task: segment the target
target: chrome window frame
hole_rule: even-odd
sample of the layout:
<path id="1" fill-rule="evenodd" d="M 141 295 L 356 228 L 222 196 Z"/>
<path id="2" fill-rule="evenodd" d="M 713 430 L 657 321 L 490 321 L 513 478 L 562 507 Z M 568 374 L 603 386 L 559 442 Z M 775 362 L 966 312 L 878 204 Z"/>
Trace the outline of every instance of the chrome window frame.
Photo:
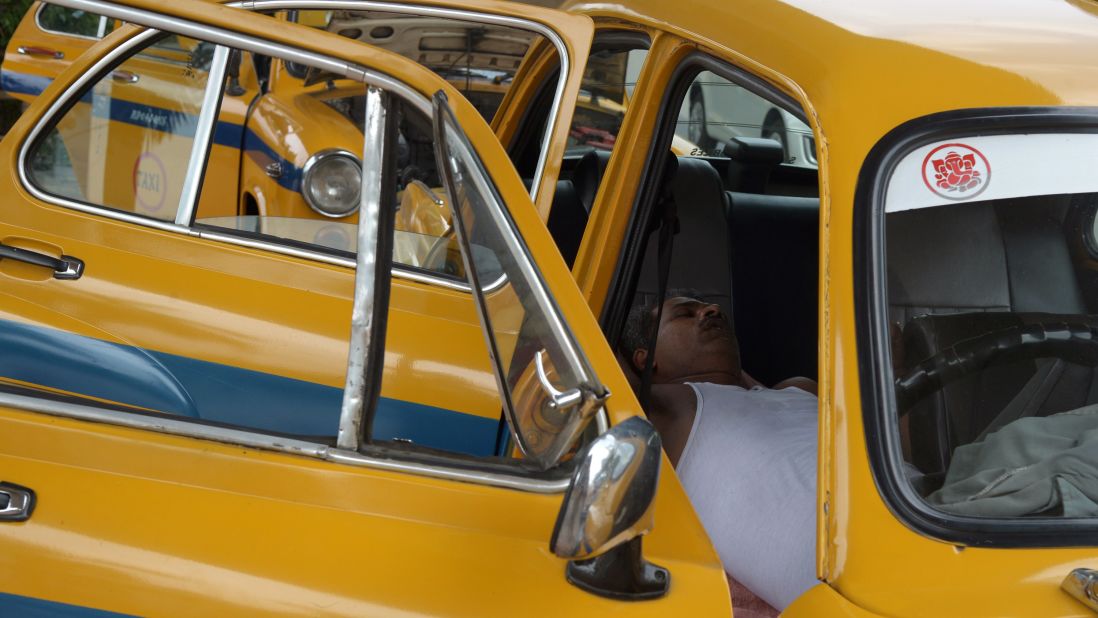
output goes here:
<path id="1" fill-rule="evenodd" d="M 51 105 L 20 146 L 17 165 L 20 181 L 28 192 L 40 200 L 81 212 L 136 225 L 333 264 L 356 267 L 355 260 L 212 232 L 202 231 L 175 224 L 90 205 L 46 194 L 31 183 L 26 173 L 28 150 L 58 114 L 67 111 L 68 103 L 90 83 L 105 76 L 116 62 L 136 47 L 166 31 L 226 46 L 283 58 L 294 58 L 386 91 L 431 116 L 432 108 L 428 98 L 392 77 L 327 56 L 253 38 L 218 28 L 200 27 L 181 19 L 94 0 L 51 0 L 54 4 L 89 10 L 149 28 L 136 34 L 103 56 L 69 86 Z M 0 392 L 0 406 L 50 415 L 238 445 L 265 450 L 304 456 L 348 465 L 538 493 L 562 493 L 569 485 L 569 478 L 549 479 L 532 478 L 516 467 L 514 474 L 432 464 L 398 459 L 392 454 L 372 456 L 352 450 L 246 430 L 199 424 L 171 417 L 147 416 L 87 405 Z M 601 430 L 606 424 L 604 409 L 596 418 Z M 522 259 L 531 260 L 530 255 L 522 254 Z"/>

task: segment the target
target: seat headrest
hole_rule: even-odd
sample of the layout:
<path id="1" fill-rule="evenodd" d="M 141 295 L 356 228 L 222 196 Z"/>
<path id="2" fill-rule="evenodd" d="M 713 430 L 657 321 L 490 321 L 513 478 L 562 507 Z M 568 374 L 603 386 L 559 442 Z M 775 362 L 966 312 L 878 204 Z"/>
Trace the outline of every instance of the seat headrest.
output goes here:
<path id="1" fill-rule="evenodd" d="M 784 151 L 780 142 L 766 138 L 735 137 L 725 143 L 724 154 L 730 158 L 727 170 L 728 185 L 732 190 L 748 193 L 764 193 L 771 172 L 784 161 Z"/>
<path id="2" fill-rule="evenodd" d="M 725 142 L 724 155 L 735 161 L 743 164 L 772 166 L 781 164 L 784 159 L 784 153 L 780 142 L 776 140 L 767 138 L 734 137 Z"/>
<path id="3" fill-rule="evenodd" d="M 610 151 L 602 150 L 591 150 L 583 155 L 573 171 L 572 178 L 580 201 L 588 214 L 592 209 L 601 181 L 604 172 L 610 157 Z"/>

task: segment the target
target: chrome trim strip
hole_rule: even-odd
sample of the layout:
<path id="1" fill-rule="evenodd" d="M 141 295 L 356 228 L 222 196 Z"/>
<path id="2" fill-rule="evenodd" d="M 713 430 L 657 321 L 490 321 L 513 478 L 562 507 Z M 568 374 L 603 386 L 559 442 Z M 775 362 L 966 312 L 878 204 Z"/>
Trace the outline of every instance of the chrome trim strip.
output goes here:
<path id="1" fill-rule="evenodd" d="M 156 432 L 314 458 L 352 466 L 418 475 L 445 480 L 465 482 L 544 494 L 562 493 L 570 482 L 568 478 L 550 481 L 493 473 L 471 471 L 389 459 L 372 458 L 355 452 L 344 451 L 321 444 L 238 429 L 203 425 L 171 417 L 149 416 L 99 408 L 92 406 L 0 392 L 0 406 L 53 416 Z"/>
<path id="2" fill-rule="evenodd" d="M 329 446 L 287 438 L 282 438 L 243 430 L 197 424 L 171 416 L 157 416 L 136 414 L 115 410 L 104 409 L 89 405 L 57 401 L 9 393 L 0 392 L 0 406 L 50 415 L 153 431 L 252 447 L 323 458 Z"/>
<path id="3" fill-rule="evenodd" d="M 536 168 L 530 191 L 531 198 L 536 199 L 543 181 L 545 167 L 548 163 L 548 154 L 552 136 L 557 123 L 564 91 L 571 68 L 571 58 L 563 39 L 553 30 L 536 22 L 515 17 L 494 15 L 464 10 L 425 6 L 416 6 L 397 3 L 388 3 L 369 0 L 256 0 L 247 2 L 248 8 L 256 10 L 303 9 L 309 8 L 326 9 L 373 10 L 458 19 L 489 24 L 507 26 L 532 31 L 546 37 L 556 48 L 561 61 L 560 72 L 553 102 L 550 111 L 550 120 L 542 139 L 542 150 Z M 240 1 L 228 6 L 244 6 Z M 430 117 L 430 105 L 426 112 Z"/>
<path id="4" fill-rule="evenodd" d="M 193 22 L 140 9 L 131 8 L 100 0 L 49 0 L 53 4 L 93 12 L 136 24 L 217 44 L 246 50 L 265 55 L 276 56 L 312 65 L 342 76 L 348 75 L 349 64 L 323 55 L 305 51 L 277 43 L 246 37 L 227 30 L 197 24 Z"/>
<path id="5" fill-rule="evenodd" d="M 374 329 L 375 273 L 377 265 L 378 221 L 382 197 L 382 177 L 384 140 L 387 112 L 381 91 L 371 86 L 366 93 L 366 115 L 364 127 L 365 138 L 362 162 L 356 271 L 347 367 L 337 439 L 337 447 L 357 452 L 362 440 L 366 390 L 366 363 Z"/>
<path id="6" fill-rule="evenodd" d="M 207 164 L 214 126 L 219 112 L 219 101 L 224 90 L 225 76 L 230 48 L 220 45 L 215 48 L 211 63 L 211 68 L 207 76 L 207 83 L 197 122 L 186 174 L 180 196 L 175 221 L 176 225 L 189 226 L 192 222 L 200 200 L 201 179 Z"/>
<path id="7" fill-rule="evenodd" d="M 447 480 L 459 481 L 542 494 L 556 494 L 564 492 L 571 482 L 569 478 L 554 480 L 538 480 L 496 473 L 472 471 L 438 467 L 392 459 L 377 459 L 355 452 L 330 448 L 326 454 L 326 460 L 344 464 L 418 475 Z"/>
<path id="8" fill-rule="evenodd" d="M 273 242 L 239 237 L 231 234 L 209 230 L 193 228 L 189 230 L 190 235 L 200 238 L 248 248 L 262 250 L 292 257 L 310 260 L 332 265 L 353 269 L 356 263 L 354 259 L 329 254 L 321 252 L 278 244 Z"/>

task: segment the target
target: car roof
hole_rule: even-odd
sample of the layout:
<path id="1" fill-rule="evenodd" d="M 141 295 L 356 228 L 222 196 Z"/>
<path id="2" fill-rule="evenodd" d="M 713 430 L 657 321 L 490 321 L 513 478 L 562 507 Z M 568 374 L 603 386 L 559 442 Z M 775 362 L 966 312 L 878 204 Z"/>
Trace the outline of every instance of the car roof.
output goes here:
<path id="1" fill-rule="evenodd" d="M 593 16 L 639 23 L 684 36 L 771 81 L 806 105 L 807 117 L 817 116 L 823 134 L 843 133 L 844 143 L 870 141 L 870 146 L 890 129 L 910 119 L 937 112 L 977 107 L 1098 105 L 1098 3 L 1088 0 L 923 0 L 917 3 L 906 0 L 693 0 L 688 11 L 679 4 L 656 0 L 621 0 L 614 3 L 572 2 L 565 8 Z"/>

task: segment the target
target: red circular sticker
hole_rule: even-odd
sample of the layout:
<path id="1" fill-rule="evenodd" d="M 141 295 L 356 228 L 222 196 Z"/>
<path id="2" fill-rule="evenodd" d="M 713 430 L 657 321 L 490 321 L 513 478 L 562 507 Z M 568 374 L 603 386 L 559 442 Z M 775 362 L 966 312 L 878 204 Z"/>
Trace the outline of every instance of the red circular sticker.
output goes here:
<path id="1" fill-rule="evenodd" d="M 940 146 L 931 151 L 924 160 L 922 168 L 923 180 L 927 187 L 938 196 L 952 200 L 964 200 L 973 198 L 983 192 L 990 182 L 991 168 L 985 156 L 976 149 L 964 144 L 954 143 Z"/>

